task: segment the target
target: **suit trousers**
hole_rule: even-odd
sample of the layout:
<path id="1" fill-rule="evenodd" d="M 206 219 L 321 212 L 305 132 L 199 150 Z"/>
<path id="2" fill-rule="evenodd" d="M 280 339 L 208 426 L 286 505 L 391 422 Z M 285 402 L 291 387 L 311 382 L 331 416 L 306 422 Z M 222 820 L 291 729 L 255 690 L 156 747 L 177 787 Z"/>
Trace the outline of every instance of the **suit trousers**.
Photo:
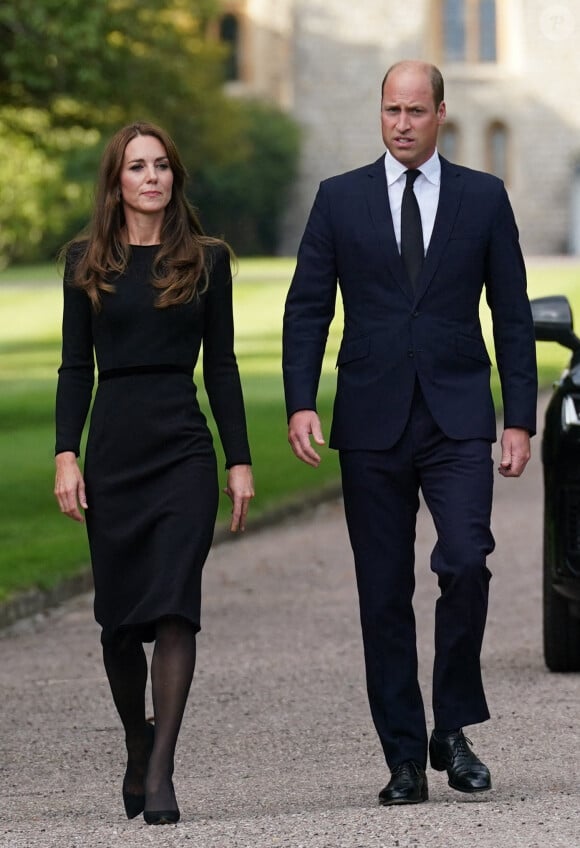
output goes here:
<path id="1" fill-rule="evenodd" d="M 481 675 L 480 656 L 486 620 L 490 574 L 485 561 L 495 546 L 490 527 L 493 483 L 491 442 L 481 439 L 456 441 L 445 436 L 433 419 L 417 382 L 409 418 L 401 438 L 391 449 L 382 451 L 342 450 L 340 456 L 345 512 L 354 557 L 360 608 L 368 695 L 372 716 L 390 769 L 409 759 L 426 766 L 428 740 L 424 706 L 419 685 L 415 620 L 413 608 L 416 522 L 420 490 L 436 527 L 437 541 L 431 555 L 431 568 L 437 576 L 440 593 L 435 609 L 435 646 L 432 702 L 435 728 L 443 730 L 462 727 L 489 719 Z"/>

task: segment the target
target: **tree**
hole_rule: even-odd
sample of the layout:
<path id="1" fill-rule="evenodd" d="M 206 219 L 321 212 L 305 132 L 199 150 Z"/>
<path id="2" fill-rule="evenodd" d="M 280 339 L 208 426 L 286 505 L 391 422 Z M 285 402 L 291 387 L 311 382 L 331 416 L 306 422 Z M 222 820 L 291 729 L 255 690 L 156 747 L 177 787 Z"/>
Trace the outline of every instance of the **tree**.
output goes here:
<path id="1" fill-rule="evenodd" d="M 193 202 L 199 204 L 203 226 L 213 234 L 225 237 L 238 252 L 248 254 L 271 254 L 276 252 L 281 219 L 288 200 L 289 189 L 296 176 L 299 156 L 300 137 L 298 126 L 291 118 L 268 104 L 255 101 L 244 101 L 240 105 L 243 124 L 238 143 L 240 162 L 209 163 L 193 174 Z"/>
<path id="2" fill-rule="evenodd" d="M 278 146 L 280 173 L 293 171 L 291 146 L 274 142 L 275 109 L 260 117 L 253 107 L 227 98 L 223 91 L 225 48 L 206 36 L 209 21 L 220 11 L 214 0 L 81 0 L 0 0 L 0 138 L 13 157 L 0 168 L 19 169 L 14 179 L 1 184 L 18 186 L 17 199 L 0 206 L 0 264 L 17 259 L 34 259 L 52 252 L 87 219 L 96 169 L 104 143 L 115 129 L 138 118 L 161 124 L 174 138 L 191 175 L 209 174 L 205 184 L 231 182 L 234 208 L 251 187 L 254 198 L 241 217 L 251 242 L 265 245 L 274 242 L 271 233 L 254 238 L 254 231 L 277 219 L 256 170 L 256 149 Z M 255 213 L 261 204 L 263 223 L 249 222 L 250 207 Z M 218 203 L 230 200 L 223 188 L 217 193 Z M 286 167 L 283 150 L 290 156 Z M 208 194 L 208 204 L 217 195 Z M 252 176 L 241 176 L 249 168 Z"/>
<path id="3" fill-rule="evenodd" d="M 210 0 L 90 0 L 18 0 L 0 3 L 0 100 L 3 104 L 48 111 L 53 126 L 80 126 L 100 129 L 105 133 L 136 117 L 147 117 L 165 125 L 172 134 L 179 133 L 195 151 L 195 158 L 201 162 L 210 150 L 213 157 L 224 156 L 236 132 L 235 114 L 222 90 L 224 50 L 221 46 L 206 38 L 207 19 L 216 14 L 216 3 Z"/>

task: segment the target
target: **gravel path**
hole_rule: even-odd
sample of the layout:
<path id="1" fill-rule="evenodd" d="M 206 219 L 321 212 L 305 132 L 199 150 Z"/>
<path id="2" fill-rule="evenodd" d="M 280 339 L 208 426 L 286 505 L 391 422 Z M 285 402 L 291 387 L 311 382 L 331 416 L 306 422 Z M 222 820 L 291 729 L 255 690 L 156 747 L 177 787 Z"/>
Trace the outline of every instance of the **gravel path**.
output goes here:
<path id="1" fill-rule="evenodd" d="M 183 820 L 175 827 L 154 828 L 124 818 L 119 789 L 124 769 L 122 736 L 103 673 L 90 596 L 83 595 L 49 613 L 20 623 L 1 634 L 0 845 L 12 848 L 130 848 L 153 845 L 199 848 L 418 848 L 466 846 L 539 848 L 580 846 L 580 675 L 551 675 L 544 667 L 541 646 L 541 490 L 540 441 L 535 439 L 533 461 L 521 481 L 497 479 L 493 526 L 498 548 L 489 561 L 492 572 L 490 614 L 484 649 L 484 675 L 493 720 L 467 730 L 477 751 L 491 768 L 495 788 L 483 796 L 464 796 L 448 788 L 445 775 L 429 771 L 430 803 L 404 808 L 379 808 L 376 796 L 388 777 L 367 707 L 352 562 L 340 502 L 330 502 L 286 522 L 214 548 L 206 568 L 203 629 L 199 639 L 198 668 L 178 750 L 176 785 Z M 420 644 L 421 680 L 429 703 L 435 580 L 428 567 L 433 535 L 428 514 L 422 511 L 419 521 L 416 606 Z"/>

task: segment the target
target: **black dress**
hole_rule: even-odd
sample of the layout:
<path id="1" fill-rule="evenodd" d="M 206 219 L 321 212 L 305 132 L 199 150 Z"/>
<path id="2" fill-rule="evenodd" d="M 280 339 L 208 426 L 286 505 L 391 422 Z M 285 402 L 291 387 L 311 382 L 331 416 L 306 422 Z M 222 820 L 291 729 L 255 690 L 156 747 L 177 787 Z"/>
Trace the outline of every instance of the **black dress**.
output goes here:
<path id="1" fill-rule="evenodd" d="M 197 401 L 193 372 L 203 342 L 203 378 L 228 466 L 250 463 L 242 392 L 233 347 L 232 287 L 229 256 L 224 248 L 211 249 L 213 263 L 208 290 L 192 303 L 160 309 L 153 306 L 158 293 L 149 282 L 156 246 L 132 246 L 130 263 L 125 273 L 114 281 L 115 293 L 102 293 L 102 309 L 95 313 L 85 292 L 70 285 L 74 266 L 74 250 L 67 259 L 64 278 L 63 347 L 56 399 L 56 452 L 73 451 L 79 455 L 81 437 L 91 402 L 96 354 L 99 380 L 91 415 L 84 469 L 88 506 L 86 518 L 95 588 L 95 616 L 106 642 L 120 627 L 138 627 L 145 642 L 154 639 L 154 621 L 165 615 L 183 615 L 199 631 L 202 569 L 212 541 L 219 493 L 217 468 L 211 435 Z"/>

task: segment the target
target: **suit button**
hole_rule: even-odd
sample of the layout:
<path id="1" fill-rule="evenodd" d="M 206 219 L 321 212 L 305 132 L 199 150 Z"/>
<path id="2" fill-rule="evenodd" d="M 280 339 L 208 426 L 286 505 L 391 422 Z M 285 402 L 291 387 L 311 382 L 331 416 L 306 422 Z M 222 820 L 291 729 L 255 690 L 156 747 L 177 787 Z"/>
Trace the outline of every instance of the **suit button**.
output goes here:
<path id="1" fill-rule="evenodd" d="M 416 311 L 412 313 L 412 317 L 415 318 L 419 317 L 420 312 Z"/>
<path id="2" fill-rule="evenodd" d="M 411 350 L 408 351 L 408 356 L 409 358 L 413 358 L 414 356 L 414 352 Z"/>

